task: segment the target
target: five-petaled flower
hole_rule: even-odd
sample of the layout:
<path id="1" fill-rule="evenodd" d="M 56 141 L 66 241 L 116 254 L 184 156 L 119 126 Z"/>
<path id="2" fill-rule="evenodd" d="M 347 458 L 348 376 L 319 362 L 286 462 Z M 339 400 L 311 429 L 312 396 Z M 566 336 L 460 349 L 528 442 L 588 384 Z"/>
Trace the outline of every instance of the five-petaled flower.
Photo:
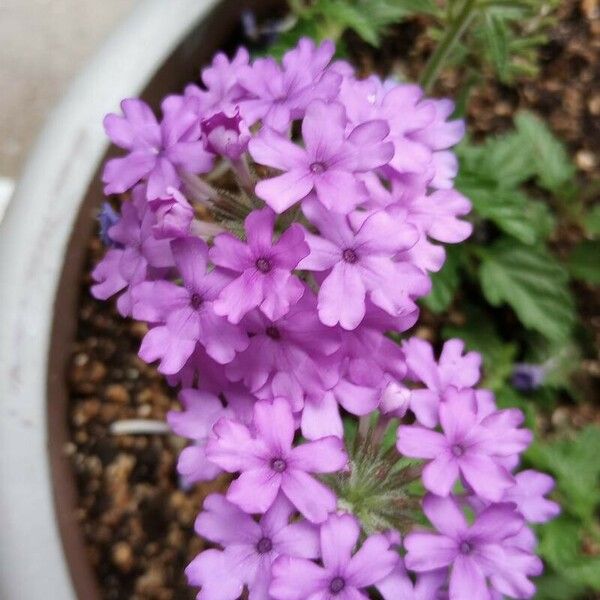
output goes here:
<path id="1" fill-rule="evenodd" d="M 317 523 L 323 522 L 336 506 L 336 497 L 332 491 L 309 474 L 314 473 L 331 473 L 344 468 L 348 459 L 341 440 L 333 435 L 292 447 L 296 427 L 289 403 L 281 397 L 272 402 L 262 401 L 255 404 L 252 432 L 248 427 L 230 419 L 222 419 L 214 427 L 215 438 L 209 441 L 206 450 L 209 459 L 227 472 L 241 472 L 238 478 L 231 483 L 226 497 L 245 511 L 251 513 L 264 513 L 270 508 L 279 493 L 283 493 L 307 520 Z"/>

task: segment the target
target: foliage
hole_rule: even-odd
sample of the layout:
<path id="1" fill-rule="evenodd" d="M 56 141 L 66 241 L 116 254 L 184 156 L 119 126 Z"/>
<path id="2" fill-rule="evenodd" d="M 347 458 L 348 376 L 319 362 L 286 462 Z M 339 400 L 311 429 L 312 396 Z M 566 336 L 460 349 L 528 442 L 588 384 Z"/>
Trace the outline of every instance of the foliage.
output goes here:
<path id="1" fill-rule="evenodd" d="M 270 55 L 279 56 L 295 45 L 300 37 L 307 35 L 317 40 L 330 39 L 338 42 L 346 30 L 351 30 L 368 43 L 374 46 L 378 46 L 388 27 L 416 13 L 433 15 L 439 12 L 437 4 L 432 0 L 289 0 L 290 8 L 294 17 L 293 26 L 281 36 L 269 50 Z M 343 46 L 338 46 L 339 53 Z"/>
<path id="2" fill-rule="evenodd" d="M 444 61 L 464 69 L 472 69 L 478 73 L 482 69 L 491 69 L 499 80 L 508 84 L 521 75 L 534 75 L 537 71 L 537 53 L 540 46 L 547 41 L 545 32 L 553 21 L 553 10 L 558 4 L 558 0 L 446 0 L 444 4 L 444 9 L 437 14 L 437 21 L 428 32 L 431 38 L 439 42 L 438 48 L 442 47 L 449 32 L 460 29 L 461 22 L 465 23 L 459 39 L 454 40 L 447 50 Z"/>
<path id="3" fill-rule="evenodd" d="M 556 589 L 562 590 L 562 598 L 573 597 L 587 588 L 600 589 L 600 556 L 591 554 L 586 550 L 600 544 L 600 528 L 596 519 L 597 512 L 600 507 L 600 464 L 598 457 L 600 450 L 600 427 L 588 426 L 577 435 L 546 442 L 537 442 L 528 452 L 527 461 L 535 467 L 546 470 L 555 476 L 557 483 L 557 495 L 563 508 L 563 514 L 556 520 L 539 528 L 540 544 L 540 553 L 554 571 L 540 587 L 540 598 L 555 598 Z"/>
<path id="4" fill-rule="evenodd" d="M 456 187 L 472 200 L 474 233 L 469 243 L 447 249 L 447 260 L 442 270 L 433 277 L 433 288 L 423 304 L 443 322 L 442 338 L 461 337 L 469 348 L 483 353 L 485 385 L 495 391 L 499 406 L 522 408 L 531 428 L 562 399 L 580 400 L 580 392 L 571 380 L 584 355 L 571 283 L 576 279 L 590 285 L 600 285 L 600 206 L 585 208 L 585 196 L 595 191 L 579 189 L 576 170 L 565 147 L 538 116 L 522 111 L 514 119 L 514 129 L 500 136 L 489 136 L 479 144 L 467 139 L 458 149 L 460 168 Z M 536 75 L 538 50 L 545 41 L 559 0 L 445 0 L 440 2 L 407 0 L 290 0 L 295 25 L 278 40 L 275 53 L 281 54 L 303 35 L 339 40 L 348 29 L 376 47 L 390 26 L 414 14 L 425 16 L 430 25 L 428 33 L 435 46 L 420 83 L 430 89 L 441 71 L 449 65 L 458 70 L 465 87 L 457 103 L 457 114 L 465 114 L 470 88 L 490 74 L 509 86 L 518 77 Z M 597 516 L 600 506 L 600 430 L 590 426 L 580 432 L 568 431 L 549 441 L 538 435 L 526 458 L 529 467 L 551 472 L 557 480 L 556 495 L 564 509 L 559 519 L 538 528 L 540 551 L 549 568 L 539 583 L 537 597 L 546 600 L 580 598 L 589 589 L 600 590 L 600 527 Z M 516 361 L 543 366 L 545 375 L 541 388 L 521 393 L 512 386 L 511 379 Z M 579 228 L 587 239 L 558 253 L 554 241 L 558 226 Z"/>

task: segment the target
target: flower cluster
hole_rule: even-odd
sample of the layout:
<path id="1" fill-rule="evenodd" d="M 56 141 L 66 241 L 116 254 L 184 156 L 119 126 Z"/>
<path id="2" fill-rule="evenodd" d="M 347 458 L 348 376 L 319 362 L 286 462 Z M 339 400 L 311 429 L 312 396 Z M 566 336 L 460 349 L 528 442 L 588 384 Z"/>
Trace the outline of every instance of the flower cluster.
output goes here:
<path id="1" fill-rule="evenodd" d="M 92 293 L 103 300 L 116 295 L 119 312 L 148 324 L 139 353 L 179 388 L 183 411 L 169 414 L 171 429 L 192 441 L 179 458 L 178 471 L 190 483 L 229 473 L 227 493 L 208 496 L 196 523 L 197 532 L 216 546 L 200 554 L 186 570 L 190 583 L 199 587 L 201 600 L 236 600 L 246 588 L 251 600 L 366 599 L 375 588 L 384 599 L 449 597 L 458 600 L 533 596 L 530 578 L 542 570 L 528 523 L 552 519 L 559 507 L 543 497 L 554 485 L 550 477 L 531 471 L 516 472 L 520 455 L 532 439 L 518 410 L 498 410 L 491 392 L 474 388 L 480 378 L 480 356 L 465 352 L 460 340 L 447 341 L 437 362 L 431 344 L 413 337 L 400 345 L 390 335 L 407 331 L 418 319 L 417 299 L 430 292 L 431 276 L 445 261 L 444 243 L 458 243 L 470 236 L 469 201 L 452 187 L 458 164 L 451 149 L 463 136 L 463 122 L 451 119 L 452 102 L 425 98 L 419 87 L 376 78 L 359 79 L 350 64 L 333 61 L 334 45 L 302 39 L 279 63 L 269 57 L 251 61 L 243 48 L 231 60 L 220 53 L 202 73 L 202 83 L 163 100 L 160 121 L 142 100 L 123 100 L 121 115 L 106 116 L 106 133 L 126 154 L 108 161 L 103 173 L 106 194 L 125 194 L 118 213 L 107 203 L 100 218 L 109 250 L 94 270 Z M 420 526 L 419 509 L 431 523 L 429 530 Z M 396 446 L 385 442 L 397 430 Z"/>

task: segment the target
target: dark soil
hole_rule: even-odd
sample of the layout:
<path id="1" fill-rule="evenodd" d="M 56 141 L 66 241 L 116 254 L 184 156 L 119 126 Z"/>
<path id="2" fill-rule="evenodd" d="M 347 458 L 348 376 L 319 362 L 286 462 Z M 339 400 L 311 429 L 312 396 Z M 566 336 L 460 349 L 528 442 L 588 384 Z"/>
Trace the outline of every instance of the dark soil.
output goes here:
<path id="1" fill-rule="evenodd" d="M 163 377 L 136 356 L 145 328 L 119 316 L 111 303 L 98 302 L 89 296 L 89 271 L 103 253 L 100 241 L 95 237 L 90 240 L 88 259 L 81 280 L 82 290 L 78 328 L 69 371 L 71 441 L 65 450 L 71 457 L 79 492 L 78 516 L 105 600 L 186 600 L 196 596 L 186 585 L 183 571 L 188 562 L 202 549 L 202 541 L 193 534 L 193 523 L 205 495 L 220 484 L 183 489 L 175 472 L 176 457 L 184 441 L 169 435 L 113 435 L 108 429 L 116 420 L 136 418 L 163 419 L 167 411 L 177 407 L 176 394 L 163 382 Z M 560 22 L 551 35 L 551 41 L 542 51 L 540 77 L 508 87 L 495 83 L 491 78 L 472 95 L 468 120 L 473 135 L 502 131 L 511 125 L 511 115 L 521 107 L 537 110 L 568 145 L 586 185 L 600 178 L 600 21 L 595 1 L 564 2 L 560 10 Z M 423 34 L 427 23 L 415 19 L 396 28 L 377 52 L 351 37 L 348 41 L 359 63 L 367 70 L 374 64 L 388 71 L 400 66 L 404 72 L 416 77 L 431 49 Z M 577 291 L 581 312 L 596 348 L 600 347 L 600 301 L 590 288 L 580 286 Z M 585 405 L 552 416 L 577 426 L 598 416 L 597 411 Z M 455 96 L 461 82 L 452 70 L 444 75 L 435 91 L 439 95 Z M 600 376 L 598 357 L 593 355 L 583 366 L 591 378 Z M 566 230 L 555 243 L 568 246 L 582 235 L 579 231 Z"/>

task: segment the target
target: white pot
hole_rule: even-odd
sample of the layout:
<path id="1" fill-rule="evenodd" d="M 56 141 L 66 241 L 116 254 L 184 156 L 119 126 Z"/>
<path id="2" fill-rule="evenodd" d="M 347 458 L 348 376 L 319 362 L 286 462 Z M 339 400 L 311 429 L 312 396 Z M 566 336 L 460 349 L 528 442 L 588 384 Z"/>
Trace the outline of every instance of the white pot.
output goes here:
<path id="1" fill-rule="evenodd" d="M 145 0 L 105 45 L 73 85 L 60 105 L 54 111 L 29 159 L 0 228 L 0 598 L 7 600 L 70 600 L 76 597 L 63 551 L 56 519 L 47 442 L 47 401 L 48 361 L 55 296 L 69 238 L 81 203 L 108 145 L 102 126 L 103 114 L 117 109 L 120 98 L 137 96 L 173 50 L 216 4 L 218 0 Z"/>

